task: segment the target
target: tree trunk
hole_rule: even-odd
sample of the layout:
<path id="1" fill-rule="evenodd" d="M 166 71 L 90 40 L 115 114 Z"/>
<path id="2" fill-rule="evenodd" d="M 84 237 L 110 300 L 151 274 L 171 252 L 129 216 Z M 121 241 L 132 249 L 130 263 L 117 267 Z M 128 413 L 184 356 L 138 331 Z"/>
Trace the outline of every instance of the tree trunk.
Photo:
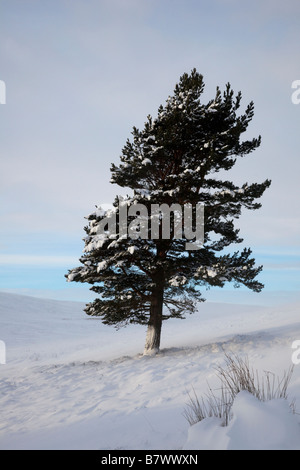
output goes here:
<path id="1" fill-rule="evenodd" d="M 159 349 L 160 345 L 161 331 L 162 324 L 163 302 L 164 289 L 163 284 L 164 284 L 162 278 L 157 282 L 152 294 L 152 299 L 150 309 L 150 315 L 147 330 L 146 340 L 144 352 L 144 355 L 153 355 L 157 353 Z"/>

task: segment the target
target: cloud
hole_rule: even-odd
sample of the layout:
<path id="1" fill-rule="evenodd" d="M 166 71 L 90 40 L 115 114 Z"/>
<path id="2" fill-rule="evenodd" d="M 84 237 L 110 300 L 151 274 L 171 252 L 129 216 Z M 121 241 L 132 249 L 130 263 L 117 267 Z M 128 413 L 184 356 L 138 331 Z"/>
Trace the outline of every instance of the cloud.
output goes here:
<path id="1" fill-rule="evenodd" d="M 73 264 L 78 264 L 78 258 L 71 256 L 33 255 L 14 254 L 0 254 L 0 265 L 4 265 L 17 266 L 15 265 L 24 266 L 44 266 L 42 267 L 50 266 L 55 267 L 72 265 Z"/>
<path id="2" fill-rule="evenodd" d="M 0 207 L 2 241 L 7 233 L 15 233 L 21 248 L 24 233 L 54 234 L 57 240 L 70 234 L 80 240 L 86 222 L 83 217 L 94 209 L 95 204 L 112 202 L 116 194 L 125 192 L 109 182 L 111 162 L 118 163 L 121 150 L 134 125 L 141 128 L 148 113 L 155 115 L 158 107 L 172 91 L 181 74 L 195 67 L 204 75 L 205 86 L 204 100 L 211 98 L 218 84 L 222 89 L 229 80 L 235 91 L 243 92 L 242 109 L 253 99 L 255 104 L 255 114 L 249 130 L 251 137 L 262 133 L 262 146 L 252 155 L 241 160 L 226 178 L 243 182 L 260 182 L 267 178 L 273 179 L 271 187 L 262 198 L 262 209 L 254 213 L 244 211 L 238 224 L 247 246 L 298 246 L 300 237 L 299 187 L 298 128 L 300 108 L 291 103 L 291 82 L 300 78 L 298 56 L 300 3 L 295 0 L 285 2 L 270 0 L 243 2 L 236 0 L 163 0 L 107 0 L 44 2 L 10 0 L 3 3 L 3 14 L 0 19 L 1 63 L 1 79 L 6 82 L 7 104 L 0 107 L 0 118 L 3 131 L 0 144 Z M 44 246 L 45 257 L 24 255 L 22 264 L 62 263 L 64 258 L 47 257 L 48 241 Z M 6 262 L 17 263 L 17 259 L 7 253 Z"/>

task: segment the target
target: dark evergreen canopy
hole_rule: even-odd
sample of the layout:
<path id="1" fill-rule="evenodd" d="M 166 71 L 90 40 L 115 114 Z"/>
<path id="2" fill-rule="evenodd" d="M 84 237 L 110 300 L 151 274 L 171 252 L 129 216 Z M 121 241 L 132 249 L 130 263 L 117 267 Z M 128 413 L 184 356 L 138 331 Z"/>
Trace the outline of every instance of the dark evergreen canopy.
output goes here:
<path id="1" fill-rule="evenodd" d="M 238 158 L 246 156 L 260 146 L 261 137 L 241 141 L 242 137 L 254 115 L 254 106 L 252 101 L 243 113 L 238 116 L 241 100 L 241 93 L 235 94 L 228 83 L 223 93 L 217 88 L 214 99 L 205 104 L 200 101 L 204 88 L 203 77 L 194 69 L 191 73 L 182 75 L 172 95 L 167 100 L 165 106 L 159 106 L 157 118 L 147 117 L 143 130 L 133 128 L 132 139 L 127 141 L 122 151 L 119 165 L 111 164 L 112 182 L 131 191 L 131 195 L 121 201 L 117 198 L 110 214 L 98 208 L 88 217 L 84 253 L 80 260 L 82 266 L 72 269 L 66 277 L 70 281 L 90 283 L 98 298 L 86 306 L 86 314 L 101 316 L 104 323 L 118 326 L 130 323 L 148 324 L 146 352 L 159 349 L 162 320 L 172 317 L 183 318 L 185 314 L 194 312 L 198 301 L 203 301 L 201 291 L 210 286 L 224 287 L 225 282 L 233 282 L 235 286 L 243 285 L 258 293 L 264 286 L 256 279 L 262 267 L 256 266 L 250 248 L 229 252 L 228 246 L 243 242 L 233 222 L 240 217 L 242 208 L 253 210 L 262 207 L 258 200 L 270 184 L 269 180 L 259 183 L 248 183 L 238 186 L 226 178 L 226 172 L 232 168 Z M 186 250 L 187 235 L 176 238 L 172 222 L 169 239 L 151 238 L 151 208 L 153 204 L 178 204 L 182 207 L 190 203 L 194 207 L 198 204 L 204 205 L 204 244 L 198 249 Z M 118 236 L 120 232 L 124 234 L 124 227 L 120 227 L 120 207 L 140 208 L 136 204 L 143 204 L 149 215 L 144 218 L 144 226 L 137 226 L 135 237 Z M 99 230 L 109 218 L 116 227 L 116 235 L 107 229 L 105 236 Z M 129 223 L 135 224 L 134 210 L 128 218 Z"/>

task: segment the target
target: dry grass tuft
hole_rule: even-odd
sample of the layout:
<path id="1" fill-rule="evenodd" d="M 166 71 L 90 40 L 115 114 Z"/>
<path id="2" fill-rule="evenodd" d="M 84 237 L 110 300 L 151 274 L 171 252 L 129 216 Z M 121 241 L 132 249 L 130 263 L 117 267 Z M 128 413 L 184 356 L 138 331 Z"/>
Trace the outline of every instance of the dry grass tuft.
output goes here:
<path id="1" fill-rule="evenodd" d="M 231 410 L 233 402 L 237 394 L 241 391 L 247 391 L 252 394 L 261 401 L 265 401 L 280 398 L 287 399 L 287 389 L 291 379 L 293 371 L 293 366 L 288 369 L 281 378 L 268 371 L 264 371 L 264 375 L 260 378 L 257 371 L 250 367 L 248 358 L 242 358 L 236 355 L 230 354 L 225 354 L 225 368 L 220 366 L 216 368 L 218 376 L 221 382 L 218 397 L 210 387 L 207 395 L 199 400 L 193 388 L 193 395 L 188 393 L 189 399 L 183 414 L 191 426 L 207 417 L 217 417 L 221 419 L 223 426 L 227 426 L 231 418 Z M 295 406 L 293 402 L 290 406 L 295 413 Z"/>

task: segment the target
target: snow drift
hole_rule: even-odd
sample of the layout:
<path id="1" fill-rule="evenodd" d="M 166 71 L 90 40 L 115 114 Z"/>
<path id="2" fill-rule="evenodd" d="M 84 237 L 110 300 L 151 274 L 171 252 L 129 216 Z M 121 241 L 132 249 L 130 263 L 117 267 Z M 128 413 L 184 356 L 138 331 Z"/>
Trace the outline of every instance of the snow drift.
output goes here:
<path id="1" fill-rule="evenodd" d="M 217 450 L 300 450 L 300 427 L 296 416 L 292 413 L 286 400 L 282 399 L 272 400 L 264 402 L 260 401 L 247 391 L 242 391 L 237 395 L 232 408 L 233 418 L 226 427 L 221 425 L 221 419 L 215 418 L 207 418 L 191 427 L 188 434 L 188 438 L 183 449 L 196 450 L 206 450 L 210 449 Z"/>
<path id="2" fill-rule="evenodd" d="M 233 406 L 233 417 L 226 429 L 215 419 L 207 419 L 191 428 L 183 414 L 189 392 L 194 388 L 200 396 L 207 391 L 207 381 L 214 387 L 216 365 L 224 363 L 224 351 L 247 356 L 255 369 L 271 371 L 279 375 L 291 366 L 292 343 L 300 338 L 299 304 L 275 308 L 207 302 L 199 306 L 199 312 L 183 320 L 169 320 L 164 326 L 161 352 L 153 357 L 142 356 L 146 328 L 138 325 L 119 330 L 103 325 L 99 319 L 87 317 L 83 311 L 84 305 L 76 302 L 64 302 L 0 293 L 0 338 L 6 345 L 6 364 L 0 364 L 0 449 L 123 449 L 162 450 L 198 449 L 285 448 L 299 448 L 299 415 L 291 414 L 286 401 L 259 402 L 244 392 L 237 396 Z M 300 408 L 300 365 L 296 365 L 289 388 L 289 395 Z"/>

